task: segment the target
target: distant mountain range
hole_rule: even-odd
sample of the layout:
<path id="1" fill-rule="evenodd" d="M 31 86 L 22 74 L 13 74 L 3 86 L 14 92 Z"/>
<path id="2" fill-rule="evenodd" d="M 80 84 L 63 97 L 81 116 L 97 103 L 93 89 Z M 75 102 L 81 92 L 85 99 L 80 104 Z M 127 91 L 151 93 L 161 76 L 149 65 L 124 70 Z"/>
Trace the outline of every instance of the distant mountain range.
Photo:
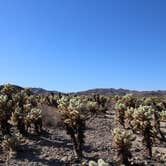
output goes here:
<path id="1" fill-rule="evenodd" d="M 130 93 L 141 96 L 166 96 L 166 90 L 150 91 L 140 91 L 124 89 L 105 88 L 95 88 L 97 89 L 92 89 L 84 91 L 69 93 L 69 94 L 86 95 L 96 94 L 105 95 L 110 95 L 108 96 L 116 95 L 120 95 L 122 96 Z M 28 88 L 35 94 L 48 94 L 52 93 L 57 94 L 62 92 L 56 91 L 51 91 L 41 88 Z M 16 85 L 12 85 L 19 89 L 24 89 L 21 87 Z M 3 85 L 2 86 L 1 84 L 0 89 L 2 89 Z"/>
<path id="2" fill-rule="evenodd" d="M 93 89 L 85 91 L 77 92 L 77 94 L 84 95 L 96 94 L 107 95 L 118 95 L 122 96 L 130 93 L 140 96 L 166 96 L 166 90 L 150 91 L 138 91 L 134 90 L 122 89 L 106 88 L 99 88 L 97 89 Z"/>

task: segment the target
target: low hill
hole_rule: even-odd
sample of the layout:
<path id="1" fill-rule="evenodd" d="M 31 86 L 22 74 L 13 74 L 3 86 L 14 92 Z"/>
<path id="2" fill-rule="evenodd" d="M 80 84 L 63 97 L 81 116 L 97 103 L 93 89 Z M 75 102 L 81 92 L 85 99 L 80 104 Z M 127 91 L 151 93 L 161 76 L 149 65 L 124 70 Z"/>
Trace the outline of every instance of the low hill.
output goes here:
<path id="1" fill-rule="evenodd" d="M 84 91 L 76 92 L 72 92 L 69 94 L 85 95 L 89 95 L 96 94 L 112 96 L 118 95 L 122 96 L 130 93 L 140 96 L 166 96 L 166 90 L 150 91 L 140 91 L 125 89 L 123 89 L 119 88 L 121 89 L 107 88 L 95 88 L 97 89 L 92 89 Z M 61 93 L 63 92 L 47 90 L 42 88 L 33 88 L 29 87 L 30 90 L 35 94 L 48 94 L 52 93 L 56 94 Z M 16 85 L 12 85 L 20 90 L 24 88 L 21 87 Z M 3 85 L 0 85 L 0 91 L 3 87 Z"/>
<path id="2" fill-rule="evenodd" d="M 85 91 L 78 92 L 75 94 L 84 95 L 98 94 L 103 95 L 112 95 L 110 96 L 118 95 L 122 96 L 130 93 L 141 96 L 166 96 L 166 92 L 165 90 L 163 91 L 160 90 L 156 91 L 138 91 L 134 90 L 122 89 L 117 89 L 111 88 L 105 89 L 99 88 L 101 89 L 93 89 Z"/>

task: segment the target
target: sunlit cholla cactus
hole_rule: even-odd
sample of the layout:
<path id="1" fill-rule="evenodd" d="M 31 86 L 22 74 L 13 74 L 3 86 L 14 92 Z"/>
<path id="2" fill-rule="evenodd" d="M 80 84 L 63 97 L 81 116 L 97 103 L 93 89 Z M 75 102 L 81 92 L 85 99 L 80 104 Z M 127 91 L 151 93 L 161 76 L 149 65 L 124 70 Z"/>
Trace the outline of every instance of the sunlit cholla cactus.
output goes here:
<path id="1" fill-rule="evenodd" d="M 131 108 L 135 108 L 136 104 L 136 97 L 131 94 L 128 94 L 122 97 L 117 101 L 115 105 L 115 109 L 117 110 L 117 119 L 122 126 L 125 127 L 125 111 L 126 113 L 127 109 L 133 107 Z"/>
<path id="2" fill-rule="evenodd" d="M 92 115 L 98 111 L 99 107 L 97 103 L 98 102 L 92 101 L 87 101 L 86 106 L 87 109 L 91 114 Z"/>
<path id="3" fill-rule="evenodd" d="M 70 98 L 69 104 L 68 108 L 71 110 L 76 110 L 80 112 L 82 112 L 85 108 L 86 100 L 83 99 L 83 98 L 76 96 L 78 97 L 74 97 Z"/>
<path id="4" fill-rule="evenodd" d="M 20 134 L 16 134 L 14 135 L 5 135 L 3 140 L 2 143 L 2 147 L 4 151 L 8 151 L 9 153 L 9 158 L 12 158 L 16 156 L 18 148 L 21 142 L 22 136 Z"/>
<path id="5" fill-rule="evenodd" d="M 115 101 L 116 102 L 121 99 L 122 99 L 122 96 L 116 95 L 113 97 L 114 102 Z"/>
<path id="6" fill-rule="evenodd" d="M 8 122 L 13 112 L 15 111 L 16 107 L 21 106 L 17 104 L 21 104 L 20 103 L 18 100 L 18 98 L 22 101 L 23 98 L 19 96 L 16 95 L 20 93 L 21 88 L 8 84 L 2 86 L 4 87 L 1 90 L 0 109 L 2 113 L 3 111 L 3 118 L 1 119 L 1 123 L 2 133 L 5 134 L 10 134 L 10 126 Z M 21 120 L 20 123 L 18 124 L 21 124 Z"/>
<path id="7" fill-rule="evenodd" d="M 99 107 L 95 110 L 97 111 L 92 113 L 100 113 L 104 112 L 108 109 L 109 101 L 110 103 L 110 98 L 109 97 L 97 94 L 94 95 L 90 97 L 89 96 L 89 101 L 93 101 L 93 102 L 97 103 L 97 107 Z"/>
<path id="8" fill-rule="evenodd" d="M 32 124 L 34 124 L 36 133 L 40 133 L 42 129 L 42 110 L 37 108 L 32 108 L 30 112 L 29 111 L 24 120 L 25 122 L 27 132 L 29 127 L 30 128 Z"/>
<path id="9" fill-rule="evenodd" d="M 148 106 L 153 106 L 154 105 L 154 101 L 152 97 L 148 97 L 144 99 L 146 100 L 143 101 L 143 105 Z"/>
<path id="10" fill-rule="evenodd" d="M 89 162 L 88 166 L 108 166 L 110 165 L 103 160 L 104 159 L 99 159 L 98 162 L 93 161 L 89 161 Z"/>
<path id="11" fill-rule="evenodd" d="M 1 90 L 1 94 L 11 96 L 19 91 L 19 88 L 14 86 L 10 84 L 4 84 L 2 89 Z"/>
<path id="12" fill-rule="evenodd" d="M 122 97 L 121 102 L 125 104 L 126 107 L 131 107 L 135 108 L 135 106 L 137 98 L 132 94 L 126 94 L 126 95 Z"/>
<path id="13" fill-rule="evenodd" d="M 122 101 L 118 101 L 115 106 L 115 108 L 117 111 L 117 119 L 121 126 L 122 125 L 124 128 L 125 126 L 125 112 L 127 109 L 126 105 L 122 103 L 120 102 Z"/>
<path id="14" fill-rule="evenodd" d="M 113 138 L 116 150 L 117 150 L 118 155 L 120 158 L 121 164 L 128 165 L 130 165 L 129 159 L 132 157 L 131 151 L 130 150 L 132 146 L 132 142 L 137 138 L 133 135 L 133 133 L 129 131 L 127 131 L 124 129 L 117 128 L 113 130 Z"/>
<path id="15" fill-rule="evenodd" d="M 7 107 L 8 109 L 12 107 L 12 103 L 13 103 L 11 99 L 8 99 L 10 98 L 6 95 L 0 95 L 0 108 L 2 108 Z"/>
<path id="16" fill-rule="evenodd" d="M 152 123 L 153 116 L 154 110 L 151 106 L 140 106 L 139 108 L 134 110 L 133 118 L 134 118 L 132 122 L 131 123 L 135 130 L 136 130 L 140 131 L 143 136 L 143 140 L 142 140 L 145 145 L 147 150 L 148 150 L 148 154 L 151 159 L 152 155 L 152 149 L 154 133 Z"/>
<path id="17" fill-rule="evenodd" d="M 146 128 L 147 123 L 148 123 L 149 121 L 150 123 L 153 118 L 154 109 L 150 106 L 140 106 L 139 108 L 134 110 L 133 116 L 133 120 L 132 123 L 135 129 L 140 130 L 144 130 L 142 129 Z"/>
<path id="18" fill-rule="evenodd" d="M 14 126 L 17 126 L 18 127 L 20 121 L 24 121 L 25 113 L 22 112 L 20 107 L 16 107 L 15 111 L 14 112 L 13 111 L 10 119 L 10 123 Z"/>
<path id="19" fill-rule="evenodd" d="M 58 99 L 57 103 L 58 101 L 58 109 L 59 107 L 61 111 L 63 111 L 67 110 L 69 105 L 70 99 L 70 97 L 68 96 L 63 96 L 59 99 Z"/>
<path id="20" fill-rule="evenodd" d="M 161 119 L 160 117 L 160 113 L 164 110 L 166 109 L 166 103 L 163 99 L 163 98 L 150 97 L 146 99 L 145 100 L 143 104 L 146 105 L 148 105 L 152 107 L 153 107 L 154 111 L 154 121 L 153 125 L 155 130 L 154 134 L 155 132 L 155 137 L 160 139 L 161 140 L 164 140 L 165 138 L 165 137 L 162 131 L 161 132 L 160 123 Z M 159 133 L 160 137 L 160 138 L 158 136 Z"/>
<path id="21" fill-rule="evenodd" d="M 32 108 L 37 107 L 38 103 L 37 104 L 37 100 L 35 96 L 36 95 L 29 95 L 31 96 L 27 96 L 26 100 L 26 104 L 31 104 L 31 106 Z"/>
<path id="22" fill-rule="evenodd" d="M 108 166 L 110 165 L 103 160 L 104 159 L 99 159 L 98 162 L 98 166 Z"/>
<path id="23" fill-rule="evenodd" d="M 57 107 L 58 103 L 57 104 L 58 97 L 59 99 L 58 95 L 55 95 L 54 93 L 50 93 L 52 94 L 43 95 L 40 100 L 40 103 L 45 104 L 51 106 Z"/>
<path id="24" fill-rule="evenodd" d="M 12 109 L 13 103 L 12 99 L 11 99 L 6 95 L 0 95 L 0 121 L 2 133 L 3 135 L 8 134 L 10 134 L 10 126 L 8 122 L 8 121 L 10 118 L 12 111 L 13 107 Z"/>
<path id="25" fill-rule="evenodd" d="M 133 115 L 135 110 L 135 108 L 131 107 L 130 108 L 129 107 L 125 113 L 125 118 L 129 120 L 130 121 L 134 120 L 133 119 Z"/>
<path id="26" fill-rule="evenodd" d="M 162 121 L 166 122 L 166 111 L 162 111 L 161 113 L 160 111 L 160 117 L 161 121 Z"/>
<path id="27" fill-rule="evenodd" d="M 135 131 L 133 129 L 135 128 L 133 127 L 131 122 L 133 121 L 134 117 L 133 117 L 135 109 L 136 108 L 131 107 L 126 110 L 128 111 L 125 111 L 125 120 L 126 120 L 128 124 L 130 129 L 133 131 Z"/>
<path id="28" fill-rule="evenodd" d="M 75 154 L 78 158 L 82 158 L 82 148 L 84 141 L 84 137 L 85 123 L 84 119 L 81 114 L 82 108 L 83 106 L 77 97 L 66 96 L 62 96 L 58 101 L 58 109 L 61 114 L 61 118 L 64 124 L 64 126 L 67 132 L 67 134 L 69 134 L 72 140 L 73 145 Z M 78 101 L 75 103 L 73 102 Z"/>
<path id="29" fill-rule="evenodd" d="M 33 123 L 35 127 L 37 133 L 39 133 L 42 121 L 40 115 L 41 117 L 41 112 L 37 108 L 37 100 L 33 94 L 27 89 L 24 89 L 14 95 L 13 98 L 13 99 L 15 102 L 16 103 L 15 110 L 12 114 L 11 119 L 11 123 L 16 126 L 20 133 L 24 135 L 27 135 L 28 133 L 28 128 L 30 128 Z"/>
<path id="30" fill-rule="evenodd" d="M 26 132 L 24 120 L 27 114 L 25 109 L 24 108 L 27 102 L 29 96 L 27 95 L 30 95 L 27 90 L 22 90 L 14 95 L 13 96 L 13 100 L 15 103 L 15 108 L 14 113 L 13 111 L 10 121 L 11 119 L 11 124 L 16 126 L 20 133 L 24 135 L 26 134 Z"/>
<path id="31" fill-rule="evenodd" d="M 7 95 L 0 95 L 0 119 L 1 119 L 5 117 L 7 112 L 4 111 L 5 108 L 8 104 L 7 105 L 8 99 Z"/>

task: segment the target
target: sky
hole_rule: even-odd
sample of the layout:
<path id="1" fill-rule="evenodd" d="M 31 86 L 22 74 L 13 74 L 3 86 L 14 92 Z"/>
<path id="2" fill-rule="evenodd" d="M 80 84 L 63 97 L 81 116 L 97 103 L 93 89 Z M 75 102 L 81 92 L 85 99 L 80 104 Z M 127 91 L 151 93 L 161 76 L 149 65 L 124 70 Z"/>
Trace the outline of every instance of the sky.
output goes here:
<path id="1" fill-rule="evenodd" d="M 164 0 L 0 0 L 0 84 L 9 83 L 16 84 L 25 87 L 39 87 L 51 90 L 56 90 L 64 92 L 72 92 L 85 90 L 95 88 L 121 88 L 139 90 L 165 90 L 166 88 L 166 1 Z"/>

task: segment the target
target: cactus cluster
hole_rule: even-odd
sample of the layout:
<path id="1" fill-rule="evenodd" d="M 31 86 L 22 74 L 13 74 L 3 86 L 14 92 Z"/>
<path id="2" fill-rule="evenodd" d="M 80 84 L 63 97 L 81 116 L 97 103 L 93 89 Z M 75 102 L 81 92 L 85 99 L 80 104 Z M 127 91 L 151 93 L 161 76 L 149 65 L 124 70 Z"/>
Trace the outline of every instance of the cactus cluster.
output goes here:
<path id="1" fill-rule="evenodd" d="M 26 90 L 22 90 L 14 96 L 14 98 L 16 105 L 14 112 L 13 112 L 10 121 L 11 119 L 11 123 L 15 125 L 18 129 L 20 133 L 24 135 L 28 133 L 28 129 L 32 127 L 32 124 L 34 124 L 36 133 L 40 133 L 42 125 L 42 121 L 41 110 L 37 108 L 37 103 L 36 99 L 34 95 L 30 94 L 30 92 Z"/>
<path id="2" fill-rule="evenodd" d="M 61 96 L 61 94 L 58 95 L 58 96 L 52 93 L 51 94 L 43 95 L 38 96 L 39 102 L 46 105 L 51 106 L 57 107 L 58 105 L 57 101 Z"/>
<path id="3" fill-rule="evenodd" d="M 107 105 L 108 99 L 104 98 L 103 96 L 95 95 L 93 97 L 81 96 L 77 96 L 63 95 L 57 100 L 58 108 L 59 111 L 61 115 L 67 134 L 69 134 L 73 143 L 74 151 L 76 155 L 78 158 L 82 158 L 82 148 L 84 143 L 85 119 L 87 119 L 89 114 L 94 115 L 92 114 L 103 111 L 107 109 Z"/>
<path id="4" fill-rule="evenodd" d="M 21 142 L 22 136 L 19 134 L 13 134 L 12 136 L 10 135 L 5 135 L 2 142 L 2 147 L 4 151 L 8 151 L 9 153 L 9 159 L 12 158 L 16 157 L 17 153 L 17 151 Z"/>
<path id="5" fill-rule="evenodd" d="M 16 136 L 14 132 L 17 130 L 23 135 L 29 134 L 28 133 L 28 127 L 32 127 L 31 123 L 32 124 L 34 124 L 36 132 L 40 133 L 39 132 L 39 130 L 41 131 L 42 118 L 41 117 L 41 110 L 37 109 L 37 102 L 35 96 L 27 89 L 20 89 L 9 84 L 5 85 L 4 85 L 0 92 L 0 122 L 2 134 L 4 138 L 3 139 L 3 149 L 7 149 L 8 148 L 10 154 L 14 154 L 15 147 L 16 147 L 18 142 L 17 140 L 18 136 Z M 38 127 L 39 125 L 40 123 L 40 127 Z M 10 129 L 13 128 L 12 130 Z"/>
<path id="6" fill-rule="evenodd" d="M 139 131 L 139 133 L 141 133 L 143 137 L 142 141 L 145 146 L 147 151 L 148 151 L 148 155 L 151 159 L 152 155 L 152 148 L 155 134 L 160 134 L 163 138 L 164 136 L 161 131 L 160 128 L 160 122 L 165 119 L 165 111 L 161 111 L 164 110 L 166 105 L 164 100 L 163 102 L 163 99 L 154 97 L 142 98 L 137 99 L 131 95 L 127 95 L 123 97 L 116 97 L 116 101 L 115 108 L 117 112 L 117 118 L 119 123 L 125 128 L 126 122 L 127 122 L 128 129 L 130 129 L 135 133 Z"/>
<path id="7" fill-rule="evenodd" d="M 28 136 L 32 130 L 39 134 L 42 132 L 42 110 L 40 109 L 42 105 L 48 105 L 56 108 L 57 113 L 59 113 L 65 129 L 67 133 L 71 138 L 75 155 L 80 160 L 83 156 L 83 149 L 85 137 L 85 123 L 88 118 L 99 113 L 105 113 L 109 106 L 111 97 L 99 95 L 83 96 L 71 95 L 61 95 L 63 94 L 56 95 L 52 93 L 45 95 L 33 95 L 29 89 L 19 89 L 7 84 L 2 87 L 0 91 L 0 124 L 3 137 L 2 144 L 3 149 L 9 151 L 9 157 L 15 156 L 23 136 Z M 132 154 L 131 155 L 132 143 L 136 140 L 135 134 L 142 135 L 143 137 L 142 142 L 148 152 L 148 156 L 152 159 L 152 151 L 154 136 L 160 134 L 164 139 L 164 135 L 160 129 L 160 122 L 166 122 L 166 103 L 164 98 L 148 97 L 149 98 L 141 97 L 136 97 L 131 94 L 129 94 L 122 97 L 118 96 L 113 97 L 115 103 L 116 100 L 115 109 L 119 128 L 114 129 L 112 133 L 113 137 L 114 145 L 121 160 L 121 164 L 130 165 Z M 110 165 L 99 158 L 98 162 L 90 161 L 88 165 L 95 166 L 106 166 Z M 16 132 L 22 133 L 20 135 L 14 134 Z"/>

